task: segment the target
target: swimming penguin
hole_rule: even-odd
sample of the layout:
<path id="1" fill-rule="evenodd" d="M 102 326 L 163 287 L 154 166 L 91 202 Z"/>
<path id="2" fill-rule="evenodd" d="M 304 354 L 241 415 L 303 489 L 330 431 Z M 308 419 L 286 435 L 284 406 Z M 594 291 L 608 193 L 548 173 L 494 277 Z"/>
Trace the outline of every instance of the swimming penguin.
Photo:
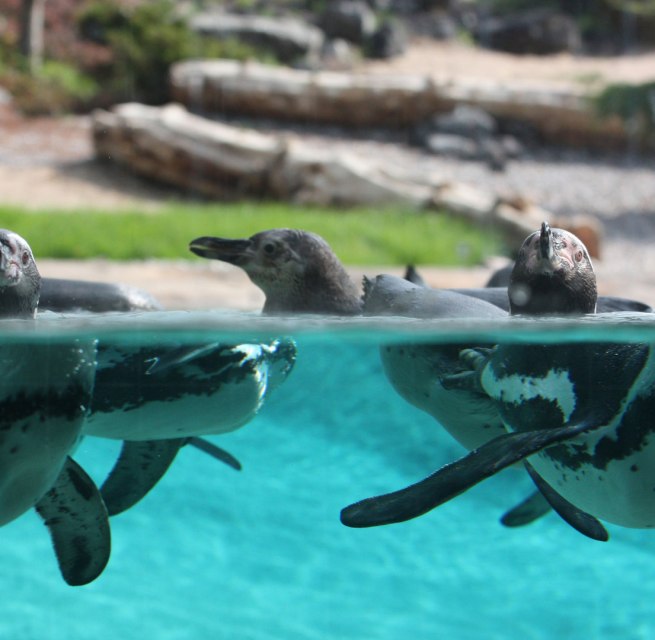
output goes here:
<path id="1" fill-rule="evenodd" d="M 510 301 L 508 293 L 510 282 L 511 271 L 507 273 L 505 278 L 505 268 L 502 268 L 503 276 L 497 279 L 491 278 L 484 287 L 472 288 L 454 288 L 450 290 L 480 299 L 490 303 L 506 311 L 510 312 Z M 597 298 L 597 313 L 630 311 L 639 312 L 653 312 L 652 307 L 644 302 L 617 296 L 608 296 L 604 295 Z M 408 266 L 404 275 L 404 279 L 422 286 L 427 286 L 421 274 L 412 266 Z M 514 264 L 510 265 L 513 269 Z"/>
<path id="2" fill-rule="evenodd" d="M 263 312 L 288 313 L 323 313 L 335 315 L 396 315 L 427 318 L 506 317 L 507 313 L 488 303 L 454 291 L 428 289 L 392 276 L 379 276 L 374 280 L 365 280 L 363 299 L 342 265 L 327 243 L 315 234 L 301 230 L 275 229 L 258 233 L 248 239 L 233 240 L 221 238 L 201 237 L 190 242 L 190 250 L 203 257 L 222 260 L 241 267 L 267 296 Z M 458 355 L 463 345 L 401 345 L 381 347 L 381 356 L 385 371 L 395 389 L 404 399 L 433 416 L 458 440 L 469 449 L 505 432 L 497 410 L 487 395 L 474 389 L 447 390 L 439 382 L 437 377 L 462 370 Z M 504 516 L 503 523 L 509 526 L 523 525 L 541 516 L 550 509 L 548 502 L 533 496 Z M 330 294 L 325 297 L 321 295 L 323 288 Z"/>
<path id="3" fill-rule="evenodd" d="M 42 342 L 11 341 L 0 345 L 0 362 L 3 374 L 0 378 L 0 525 L 7 524 L 34 507 L 48 527 L 63 577 L 69 585 L 84 585 L 98 577 L 108 562 L 111 544 L 107 512 L 98 490 L 86 473 L 70 457 L 80 438 L 81 430 L 92 395 L 95 369 L 95 341 L 70 340 Z M 0 230 L 0 314 L 4 320 L 11 318 L 34 319 L 38 303 L 41 279 L 30 248 L 25 240 L 11 231 Z"/>
<path id="4" fill-rule="evenodd" d="M 63 312 L 80 311 L 96 313 L 162 310 L 162 305 L 150 294 L 138 288 L 122 284 L 118 284 L 70 279 L 64 279 L 43 277 L 42 280 L 39 310 L 44 311 Z"/>
<path id="5" fill-rule="evenodd" d="M 360 292 L 326 241 L 314 233 L 292 229 L 274 229 L 255 234 L 247 239 L 229 239 L 213 237 L 201 237 L 192 241 L 189 248 L 195 254 L 205 258 L 220 260 L 241 267 L 253 283 L 265 293 L 266 299 L 263 312 L 267 314 L 284 313 L 288 314 L 307 313 L 353 316 L 361 312 Z"/>
<path id="6" fill-rule="evenodd" d="M 649 344 L 576 343 L 572 344 L 501 344 L 488 353 L 469 350 L 461 355 L 469 361 L 481 389 L 495 401 L 508 432 L 488 442 L 455 463 L 447 465 L 424 480 L 405 489 L 351 505 L 342 511 L 342 523 L 357 527 L 401 522 L 425 513 L 509 465 L 530 457 L 528 471 L 556 492 L 557 496 L 591 517 L 590 526 L 600 525 L 598 540 L 608 539 L 596 517 L 625 527 L 655 527 L 655 505 L 651 499 L 655 483 L 654 447 L 652 415 L 655 408 L 655 364 Z M 509 286 L 518 294 L 511 302 L 523 313 L 592 313 L 595 306 L 595 279 L 587 251 L 575 235 L 551 228 L 544 222 L 540 230 L 525 239 Z M 549 290 L 552 306 L 548 306 L 544 292 Z"/>
<path id="7" fill-rule="evenodd" d="M 119 459 L 100 489 L 111 516 L 127 510 L 145 496 L 166 471 L 182 446 L 191 444 L 238 470 L 241 464 L 228 453 L 197 436 L 227 433 L 245 425 L 259 412 L 269 394 L 284 381 L 294 367 L 296 353 L 295 342 L 290 339 L 273 339 L 268 342 L 227 345 L 222 343 L 187 345 L 178 348 L 156 345 L 127 349 L 122 345 L 111 347 L 106 345 L 96 373 L 96 385 L 88 416 L 83 431 L 84 435 L 124 440 Z"/>

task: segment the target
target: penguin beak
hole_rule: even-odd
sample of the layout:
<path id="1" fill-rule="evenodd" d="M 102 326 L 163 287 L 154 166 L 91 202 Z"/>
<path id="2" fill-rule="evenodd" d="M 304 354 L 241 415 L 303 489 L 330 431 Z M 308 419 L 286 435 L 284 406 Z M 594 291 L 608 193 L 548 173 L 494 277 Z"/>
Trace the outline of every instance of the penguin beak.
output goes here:
<path id="1" fill-rule="evenodd" d="M 539 242 L 539 250 L 541 259 L 545 261 L 551 262 L 554 255 L 554 249 L 552 239 L 552 232 L 548 223 L 544 221 L 541 226 Z"/>
<path id="2" fill-rule="evenodd" d="M 544 221 L 541 226 L 539 234 L 537 251 L 536 252 L 536 258 L 535 273 L 540 273 L 543 275 L 552 275 L 561 269 L 561 256 L 559 252 L 558 246 L 548 222 Z"/>
<path id="3" fill-rule="evenodd" d="M 200 237 L 190 242 L 189 247 L 190 251 L 201 257 L 218 260 L 232 264 L 239 265 L 242 261 L 248 257 L 252 244 L 251 240 L 247 239 L 229 239 L 214 237 Z"/>
<path id="4" fill-rule="evenodd" d="M 16 284 L 19 279 L 20 273 L 20 269 L 14 256 L 14 252 L 11 246 L 3 242 L 0 245 L 0 286 L 10 286 Z"/>

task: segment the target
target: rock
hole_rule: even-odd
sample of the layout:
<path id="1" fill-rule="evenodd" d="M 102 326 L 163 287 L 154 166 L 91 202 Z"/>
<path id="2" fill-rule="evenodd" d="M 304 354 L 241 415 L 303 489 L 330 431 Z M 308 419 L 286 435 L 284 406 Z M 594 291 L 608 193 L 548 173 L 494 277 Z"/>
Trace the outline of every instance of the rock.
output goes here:
<path id="1" fill-rule="evenodd" d="M 372 58 L 386 59 L 401 55 L 407 50 L 407 34 L 403 25 L 399 22 L 395 20 L 388 20 L 381 25 L 371 36 L 367 42 L 365 49 L 368 56 Z"/>
<path id="2" fill-rule="evenodd" d="M 376 18 L 374 13 L 368 5 L 364 2 L 354 0 L 343 0 L 327 3 L 325 8 L 318 18 L 318 25 L 329 38 L 340 38 L 356 44 L 361 45 L 372 36 L 376 27 Z"/>
<path id="3" fill-rule="evenodd" d="M 437 133 L 429 133 L 424 139 L 422 146 L 434 154 L 469 160 L 475 160 L 480 159 L 480 149 L 478 143 L 474 140 L 462 135 L 447 133 Z"/>
<path id="4" fill-rule="evenodd" d="M 302 57 L 318 53 L 323 45 L 324 37 L 320 29 L 304 21 L 293 18 L 271 18 L 262 16 L 229 14 L 220 12 L 198 14 L 189 20 L 191 28 L 201 34 L 219 39 L 236 38 L 255 46 L 263 47 L 271 51 L 281 62 L 292 62 Z"/>
<path id="5" fill-rule="evenodd" d="M 423 36 L 431 38 L 438 41 L 454 39 L 458 33 L 458 23 L 447 11 L 432 11 L 423 15 L 420 20 L 415 20 L 413 26 L 415 31 Z"/>
<path id="6" fill-rule="evenodd" d="M 271 188 L 276 197 L 304 204 L 348 206 L 393 203 L 402 203 L 416 207 L 425 207 L 431 198 L 431 186 L 416 184 L 369 160 L 353 154 L 337 153 L 295 141 L 290 143 L 282 162 L 278 163 L 271 174 Z"/>
<path id="7" fill-rule="evenodd" d="M 581 49 L 582 41 L 580 32 L 574 20 L 568 15 L 547 10 L 538 9 L 504 17 L 494 17 L 482 22 L 475 33 L 476 40 L 483 46 L 493 49 L 515 54 L 531 54 L 544 55 L 565 52 L 575 53 Z"/>
<path id="8" fill-rule="evenodd" d="M 417 127 L 412 136 L 412 140 L 433 153 L 468 160 L 485 161 L 493 171 L 501 171 L 505 169 L 508 158 L 520 155 L 522 149 L 520 143 L 509 135 L 501 136 L 497 133 L 498 127 L 496 119 L 482 109 L 465 105 L 459 105 L 451 112 L 435 116 Z"/>
<path id="9" fill-rule="evenodd" d="M 341 39 L 327 40 L 321 50 L 319 62 L 320 68 L 325 70 L 340 71 L 347 71 L 353 68 L 356 60 L 356 56 L 353 50 L 353 46 L 345 40 Z"/>
<path id="10" fill-rule="evenodd" d="M 433 129 L 443 133 L 465 136 L 472 138 L 479 138 L 491 136 L 496 134 L 498 127 L 497 123 L 494 117 L 482 109 L 464 104 L 456 106 L 451 112 L 435 116 L 430 123 Z"/>

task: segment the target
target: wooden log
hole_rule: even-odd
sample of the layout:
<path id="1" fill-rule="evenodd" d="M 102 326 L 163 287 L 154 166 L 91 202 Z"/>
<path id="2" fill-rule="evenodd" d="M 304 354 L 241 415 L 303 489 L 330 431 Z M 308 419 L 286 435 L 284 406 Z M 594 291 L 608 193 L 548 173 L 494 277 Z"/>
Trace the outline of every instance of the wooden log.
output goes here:
<path id="1" fill-rule="evenodd" d="M 497 118 L 526 123 L 547 142 L 599 148 L 625 148 L 631 140 L 619 117 L 599 119 L 589 105 L 589 96 L 582 90 L 575 92 L 490 82 L 486 83 L 436 79 L 428 76 L 391 75 L 299 70 L 226 60 L 197 60 L 177 63 L 171 70 L 171 88 L 174 99 L 194 110 L 218 113 L 234 113 L 296 121 L 337 124 L 345 126 L 385 126 L 394 128 L 412 126 L 435 114 L 452 110 L 456 105 L 465 104 L 481 108 Z"/>
<path id="2" fill-rule="evenodd" d="M 172 67 L 170 76 L 173 99 L 193 110 L 268 117 L 287 120 L 345 124 L 351 126 L 405 126 L 420 121 L 435 111 L 436 99 L 429 90 L 430 83 L 427 78 L 419 76 L 382 76 L 329 71 L 319 72 L 224 60 L 180 62 Z"/>
<path id="3" fill-rule="evenodd" d="M 160 108 L 131 103 L 115 107 L 111 112 L 97 111 L 93 113 L 93 133 L 97 156 L 110 158 L 117 163 L 127 166 L 142 175 L 211 197 L 223 198 L 248 194 L 259 195 L 268 190 L 268 173 L 284 152 L 285 146 L 278 138 L 208 120 L 191 114 L 177 104 Z"/>

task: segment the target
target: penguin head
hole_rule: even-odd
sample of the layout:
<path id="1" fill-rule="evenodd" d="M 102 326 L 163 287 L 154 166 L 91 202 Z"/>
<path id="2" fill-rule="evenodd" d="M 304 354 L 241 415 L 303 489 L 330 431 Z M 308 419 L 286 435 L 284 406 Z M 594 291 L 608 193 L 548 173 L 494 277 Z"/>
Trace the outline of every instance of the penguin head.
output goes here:
<path id="1" fill-rule="evenodd" d="M 265 312 L 288 313 L 320 313 L 343 314 L 354 313 L 359 305 L 359 293 L 342 265 L 327 242 L 318 235 L 304 230 L 280 228 L 260 232 L 246 239 L 228 239 L 208 236 L 197 238 L 190 243 L 190 251 L 202 257 L 220 260 L 238 266 L 244 270 L 252 282 L 262 290 L 266 297 Z"/>
<path id="2" fill-rule="evenodd" d="M 596 309 L 597 297 L 596 277 L 588 251 L 582 241 L 573 234 L 563 229 L 551 228 L 547 222 L 543 222 L 541 228 L 528 236 L 521 247 L 511 275 L 508 290 L 511 314 L 542 315 L 561 315 L 594 313 Z"/>
<path id="3" fill-rule="evenodd" d="M 36 313 L 40 296 L 41 280 L 31 249 L 26 241 L 20 235 L 8 230 L 0 229 L 0 317 L 33 317 Z"/>

